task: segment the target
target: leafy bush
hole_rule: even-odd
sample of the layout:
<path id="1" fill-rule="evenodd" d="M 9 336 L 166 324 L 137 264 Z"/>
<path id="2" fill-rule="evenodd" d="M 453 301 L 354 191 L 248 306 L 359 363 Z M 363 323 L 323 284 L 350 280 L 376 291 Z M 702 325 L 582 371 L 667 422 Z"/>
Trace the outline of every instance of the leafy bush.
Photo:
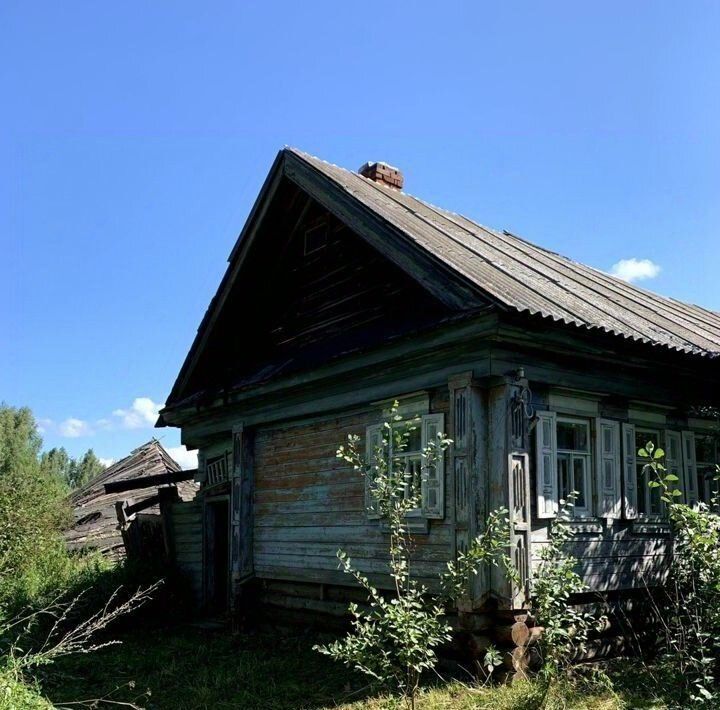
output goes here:
<path id="1" fill-rule="evenodd" d="M 442 595 L 433 595 L 412 576 L 410 554 L 412 539 L 407 523 L 407 514 L 421 506 L 420 491 L 399 457 L 407 448 L 409 438 L 418 424 L 417 420 L 403 423 L 395 401 L 388 421 L 383 423 L 381 441 L 375 448 L 371 461 L 366 462 L 358 447 L 361 438 L 351 434 L 346 444 L 338 449 L 337 456 L 369 479 L 369 489 L 382 520 L 388 527 L 388 559 L 393 588 L 389 595 L 380 591 L 359 571 L 354 568 L 350 559 L 342 550 L 338 551 L 341 568 L 367 592 L 369 609 L 362 609 L 356 604 L 350 605 L 354 629 L 343 639 L 324 646 L 315 646 L 317 650 L 367 675 L 380 684 L 392 684 L 406 700 L 409 707 L 414 707 L 421 674 L 433 668 L 437 662 L 436 647 L 450 639 L 450 628 L 445 619 L 446 603 L 464 592 L 470 577 L 484 564 L 501 564 L 513 574 L 511 563 L 506 553 L 509 543 L 509 523 L 507 511 L 498 511 L 490 517 L 485 529 L 455 563 L 449 562 L 447 571 L 439 580 L 443 591 Z M 430 442 L 422 453 L 422 477 L 438 460 L 438 454 L 452 442 L 439 432 L 436 441 Z"/>
<path id="2" fill-rule="evenodd" d="M 62 527 L 70 521 L 70 511 L 66 499 L 66 490 L 61 481 L 46 472 L 39 463 L 40 438 L 31 411 L 25 408 L 18 409 L 2 406 L 0 410 L 0 604 L 18 603 L 41 596 L 67 576 L 70 563 L 61 534 Z"/>
<path id="3" fill-rule="evenodd" d="M 558 515 L 551 523 L 549 541 L 541 552 L 541 563 L 534 578 L 533 591 L 533 610 L 540 624 L 544 629 L 541 639 L 544 673 L 549 676 L 557 676 L 585 651 L 589 634 L 603 624 L 605 617 L 580 609 L 572 603 L 572 596 L 589 591 L 576 570 L 578 560 L 566 551 L 573 534 L 570 522 L 574 505 L 574 494 L 567 501 L 563 501 Z"/>
<path id="4" fill-rule="evenodd" d="M 702 502 L 693 507 L 681 502 L 681 492 L 677 487 L 679 479 L 664 466 L 665 452 L 650 442 L 638 454 L 652 460 L 646 467 L 649 487 L 660 488 L 661 499 L 666 506 L 673 536 L 674 549 L 667 582 L 663 590 L 658 609 L 664 635 L 664 657 L 675 671 L 689 703 L 714 707 L 720 705 L 720 694 L 717 688 L 720 659 L 720 515 L 716 512 L 720 506 L 717 496 L 710 506 Z"/>

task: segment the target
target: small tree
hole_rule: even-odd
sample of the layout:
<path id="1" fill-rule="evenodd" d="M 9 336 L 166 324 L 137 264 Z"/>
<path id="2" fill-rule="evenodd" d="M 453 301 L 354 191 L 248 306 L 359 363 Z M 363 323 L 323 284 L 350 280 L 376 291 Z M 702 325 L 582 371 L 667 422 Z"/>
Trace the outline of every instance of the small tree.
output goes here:
<path id="1" fill-rule="evenodd" d="M 541 562 L 534 577 L 533 592 L 533 610 L 544 629 L 541 639 L 541 647 L 543 655 L 543 671 L 550 681 L 561 673 L 585 651 L 590 632 L 603 624 L 605 616 L 577 608 L 572 602 L 572 596 L 589 590 L 576 570 L 578 560 L 566 550 L 574 534 L 570 522 L 577 493 L 573 492 L 566 501 L 562 501 L 558 515 L 551 523 L 549 540 L 540 552 Z"/>
<path id="2" fill-rule="evenodd" d="M 388 531 L 388 556 L 390 576 L 393 583 L 390 593 L 382 592 L 361 572 L 355 568 L 347 554 L 340 549 L 337 554 L 342 570 L 349 575 L 367 592 L 369 607 L 363 610 L 356 604 L 350 604 L 353 628 L 345 638 L 315 649 L 369 676 L 380 684 L 392 684 L 405 699 L 409 708 L 414 708 L 422 672 L 434 668 L 437 661 L 436 648 L 450 639 L 450 627 L 444 618 L 448 601 L 464 593 L 470 578 L 485 564 L 502 565 L 510 575 L 516 575 L 506 551 L 509 545 L 509 523 L 507 510 L 500 510 L 490 515 L 484 530 L 455 562 L 448 562 L 446 572 L 439 578 L 441 594 L 431 594 L 412 574 L 411 559 L 412 537 L 408 528 L 407 515 L 421 505 L 421 495 L 418 484 L 406 471 L 400 456 L 407 448 L 410 437 L 420 424 L 419 420 L 404 421 L 398 413 L 399 404 L 395 401 L 388 420 L 382 424 L 382 435 L 368 462 L 359 450 L 360 436 L 350 434 L 346 444 L 339 447 L 336 455 L 367 479 L 373 503 Z M 422 453 L 422 477 L 437 463 L 439 454 L 453 442 L 439 432 L 435 441 L 429 442 Z"/>
<path id="3" fill-rule="evenodd" d="M 678 489 L 679 478 L 665 467 L 665 451 L 649 442 L 637 454 L 651 461 L 643 468 L 648 477 L 648 486 L 660 489 L 661 500 L 665 504 L 673 536 L 673 554 L 659 612 L 665 635 L 665 655 L 684 686 L 687 701 L 695 705 L 717 707 L 720 697 L 717 690 L 717 683 L 720 660 L 720 515 L 716 512 L 720 507 L 717 491 L 710 506 L 702 502 L 693 507 L 682 502 L 682 492 Z M 720 476 L 720 466 L 717 466 L 716 482 Z"/>

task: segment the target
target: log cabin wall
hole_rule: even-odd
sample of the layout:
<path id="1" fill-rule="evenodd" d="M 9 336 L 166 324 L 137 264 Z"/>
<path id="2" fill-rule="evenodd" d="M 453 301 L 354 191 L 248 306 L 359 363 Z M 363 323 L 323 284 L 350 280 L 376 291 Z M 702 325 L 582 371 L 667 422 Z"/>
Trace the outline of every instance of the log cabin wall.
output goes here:
<path id="1" fill-rule="evenodd" d="M 361 435 L 360 445 L 364 451 L 366 427 L 382 421 L 380 407 L 373 407 L 351 414 L 327 417 L 320 420 L 257 428 L 255 442 L 255 494 L 254 563 L 256 578 L 343 585 L 351 584 L 349 577 L 338 570 L 337 550 L 343 548 L 358 568 L 380 587 L 391 587 L 387 563 L 387 535 L 378 519 L 368 519 L 366 511 L 364 478 L 336 457 L 337 448 L 346 441 L 348 434 Z M 439 574 L 452 554 L 452 513 L 447 504 L 443 520 L 429 520 L 427 533 L 416 534 L 412 568 L 425 584 L 435 586 Z M 448 413 L 448 391 L 434 390 L 430 398 L 430 413 Z"/>
<path id="2" fill-rule="evenodd" d="M 599 491 L 597 426 L 600 420 L 614 422 L 620 431 L 623 423 L 660 433 L 660 445 L 665 448 L 664 432 L 691 430 L 699 424 L 688 417 L 688 409 L 718 396 L 718 376 L 705 362 L 691 363 L 667 353 L 657 352 L 651 360 L 641 346 L 577 333 L 553 332 L 518 326 L 517 319 L 507 318 L 491 354 L 493 377 L 500 378 L 520 368 L 524 370 L 531 392 L 531 409 L 536 414 L 546 412 L 588 422 L 590 434 L 589 513 L 573 521 L 574 537 L 568 552 L 578 559 L 578 569 L 590 592 L 606 593 L 612 596 L 624 595 L 663 583 L 672 549 L 668 525 L 660 517 L 641 516 L 628 520 L 623 512 L 615 512 L 615 518 L 598 513 Z M 538 485 L 537 430 L 536 426 L 528 437 L 530 502 L 529 561 L 531 577 L 539 570 L 541 549 L 548 543 L 551 518 L 541 517 L 538 508 Z M 503 412 L 501 384 L 491 390 L 490 419 L 499 420 Z M 500 478 L 494 479 L 501 457 L 498 450 L 490 474 L 495 500 L 506 504 Z M 502 432 L 491 439 L 498 448 L 502 439 Z M 619 493 L 625 495 L 624 473 Z M 641 484 L 638 491 L 641 495 L 646 487 Z M 621 455 L 620 466 L 626 465 Z"/>

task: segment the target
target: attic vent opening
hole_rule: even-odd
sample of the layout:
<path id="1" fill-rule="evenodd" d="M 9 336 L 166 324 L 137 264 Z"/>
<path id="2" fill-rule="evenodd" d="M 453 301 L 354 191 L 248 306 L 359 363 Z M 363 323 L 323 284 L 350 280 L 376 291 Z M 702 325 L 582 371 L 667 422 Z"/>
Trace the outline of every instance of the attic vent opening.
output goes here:
<path id="1" fill-rule="evenodd" d="M 306 230 L 304 237 L 304 255 L 306 256 L 318 251 L 326 246 L 328 241 L 328 226 L 325 221 Z"/>

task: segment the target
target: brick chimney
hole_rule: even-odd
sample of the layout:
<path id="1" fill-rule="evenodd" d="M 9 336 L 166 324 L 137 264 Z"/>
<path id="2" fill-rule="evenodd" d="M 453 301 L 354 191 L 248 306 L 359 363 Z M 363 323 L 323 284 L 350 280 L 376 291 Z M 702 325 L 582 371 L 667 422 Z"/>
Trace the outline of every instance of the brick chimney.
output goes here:
<path id="1" fill-rule="evenodd" d="M 396 189 L 401 190 L 403 186 L 404 180 L 402 172 L 397 168 L 391 166 L 383 162 L 367 162 L 358 169 L 359 174 L 374 181 Z"/>

